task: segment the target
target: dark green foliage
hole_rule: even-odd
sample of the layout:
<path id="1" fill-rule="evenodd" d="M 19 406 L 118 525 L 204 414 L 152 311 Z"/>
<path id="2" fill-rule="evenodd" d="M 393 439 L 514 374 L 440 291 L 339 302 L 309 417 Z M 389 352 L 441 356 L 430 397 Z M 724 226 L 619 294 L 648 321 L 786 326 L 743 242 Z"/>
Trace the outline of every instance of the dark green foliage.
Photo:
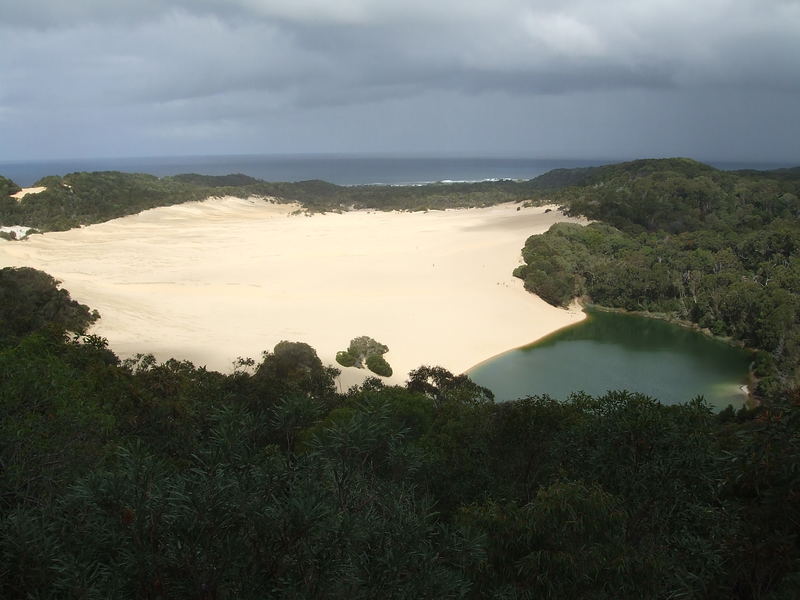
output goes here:
<path id="1" fill-rule="evenodd" d="M 384 377 L 390 377 L 393 372 L 391 367 L 387 361 L 380 355 L 372 354 L 367 357 L 366 362 L 366 366 L 371 372 Z"/>
<path id="2" fill-rule="evenodd" d="M 630 519 L 623 502 L 598 486 L 587 486 L 579 482 L 558 481 L 541 488 L 531 502 L 521 506 L 514 502 L 500 504 L 493 500 L 463 508 L 458 520 L 487 533 L 489 560 L 478 575 L 479 587 L 485 597 L 500 593 L 506 596 L 526 598 L 631 598 L 652 597 L 655 586 L 643 585 L 642 577 L 650 578 L 652 565 L 646 563 L 646 558 L 630 556 L 625 537 Z"/>
<path id="3" fill-rule="evenodd" d="M 150 208 L 193 200 L 199 200 L 211 194 L 206 189 L 182 184 L 176 181 L 162 180 L 149 175 L 114 172 L 75 173 L 61 177 L 46 177 L 36 183 L 48 189 L 40 193 L 27 196 L 18 203 L 0 210 L 0 224 L 32 226 L 43 231 L 63 230 L 137 213 Z"/>
<path id="4" fill-rule="evenodd" d="M 741 511 L 741 521 L 729 541 L 730 549 L 742 566 L 728 584 L 741 597 L 755 598 L 764 595 L 766 590 L 774 590 L 774 598 L 790 598 L 796 594 L 800 580 L 798 565 L 800 558 L 800 541 L 797 534 L 800 528 L 800 412 L 796 404 L 791 407 L 775 407 L 746 423 L 738 432 L 740 443 L 725 455 L 726 483 L 723 496 L 737 504 Z"/>
<path id="5" fill-rule="evenodd" d="M 20 191 L 21 189 L 16 183 L 6 177 L 0 176 L 0 202 L 4 202 L 10 196 Z M 11 198 L 11 202 L 15 202 L 15 200 Z"/>
<path id="6" fill-rule="evenodd" d="M 76 475 L 95 465 L 102 457 L 115 421 L 107 393 L 114 393 L 113 364 L 103 346 L 95 337 L 87 344 L 52 335 L 35 334 L 22 339 L 18 344 L 0 350 L 0 464 L 0 507 L 44 502 L 59 491 Z"/>
<path id="7" fill-rule="evenodd" d="M 640 161 L 598 168 L 584 186 L 563 190 L 556 195 L 571 213 L 605 221 L 583 227 L 572 224 L 558 224 L 542 235 L 529 237 L 522 252 L 525 263 L 514 271 L 528 289 L 554 305 L 566 305 L 577 296 L 602 306 L 661 314 L 671 319 L 694 323 L 716 335 L 730 337 L 770 357 L 759 361 L 757 392 L 764 399 L 798 385 L 800 357 L 800 213 L 800 179 L 793 170 L 786 173 L 767 172 L 725 173 L 691 161 L 677 159 L 666 161 Z"/>
<path id="8" fill-rule="evenodd" d="M 437 405 L 458 404 L 480 405 L 493 402 L 495 397 L 490 390 L 476 384 L 465 375 L 455 375 L 441 367 L 422 366 L 409 372 L 409 379 L 407 383 L 407 388 L 412 391 L 423 394 L 429 398 Z"/>
<path id="9" fill-rule="evenodd" d="M 361 336 L 351 340 L 347 352 L 356 359 L 357 364 L 360 366 L 363 361 L 371 355 L 381 356 L 389 351 L 388 347 L 367 336 Z"/>
<path id="10" fill-rule="evenodd" d="M 480 541 L 438 521 L 428 499 L 416 496 L 411 488 L 379 473 L 408 459 L 397 453 L 403 436 L 386 418 L 386 410 L 378 407 L 355 410 L 352 417 L 318 433 L 310 451 L 299 458 L 257 445 L 259 423 L 248 413 L 225 409 L 212 417 L 209 441 L 197 448 L 189 469 L 178 469 L 138 445 L 120 450 L 113 470 L 100 470 L 79 481 L 52 506 L 52 516 L 43 524 L 35 512 L 18 513 L 3 523 L 2 550 L 7 557 L 30 556 L 37 560 L 23 564 L 13 559 L 4 578 L 7 596 L 30 592 L 52 597 L 190 597 L 267 598 L 271 597 L 358 598 L 463 597 L 469 586 L 468 574 L 483 556 Z M 21 531 L 42 533 L 20 537 Z"/>
<path id="11" fill-rule="evenodd" d="M 535 178 L 531 183 L 536 189 L 546 191 L 558 190 L 569 187 L 586 185 L 603 172 L 603 167 L 585 167 L 572 169 L 562 168 L 554 169 Z"/>
<path id="12" fill-rule="evenodd" d="M 334 393 L 335 389 L 332 379 L 339 374 L 339 370 L 324 366 L 313 348 L 307 344 L 300 342 L 280 341 L 275 347 L 272 353 L 264 352 L 263 361 L 258 367 L 253 379 L 262 386 L 279 389 L 283 392 L 295 392 L 308 395 L 318 399 L 323 399 Z"/>
<path id="13" fill-rule="evenodd" d="M 627 232 L 651 231 L 682 232 L 703 229 L 735 228 L 741 225 L 764 225 L 776 218 L 796 217 L 800 208 L 797 197 L 800 190 L 800 177 L 796 170 L 725 172 L 688 159 L 662 159 L 637 161 L 595 168 L 590 177 L 579 181 L 574 187 L 564 188 L 551 197 L 564 204 L 569 212 L 606 222 Z"/>
<path id="14" fill-rule="evenodd" d="M 351 367 L 356 365 L 356 359 L 349 351 L 345 350 L 336 353 L 335 359 L 337 363 L 345 367 Z"/>
<path id="15" fill-rule="evenodd" d="M 182 174 L 171 177 L 172 180 L 184 183 L 211 188 L 223 187 L 244 186 L 256 184 L 261 181 L 257 179 L 240 173 L 220 176 L 201 175 L 192 173 L 193 174 Z"/>
<path id="16" fill-rule="evenodd" d="M 98 313 L 71 299 L 67 290 L 58 289 L 58 282 L 46 273 L 27 267 L 17 268 L 7 267 L 0 270 L 0 342 L 8 338 L 17 338 L 45 328 L 62 333 L 68 331 L 81 333 L 100 317 Z"/>
<path id="17" fill-rule="evenodd" d="M 351 340 L 348 349 L 343 351 L 337 352 L 336 361 L 343 366 L 348 367 L 353 366 L 357 368 L 367 368 L 374 373 L 381 376 L 388 377 L 392 375 L 392 369 L 388 362 L 381 356 L 389 351 L 388 347 L 367 336 L 361 336 Z"/>
<path id="18" fill-rule="evenodd" d="M 531 182 L 503 181 L 470 183 L 435 183 L 417 186 L 377 186 L 373 185 L 351 186 L 339 186 L 321 181 L 307 181 L 294 183 L 265 183 L 252 187 L 261 193 L 301 203 L 309 210 L 317 212 L 356 209 L 403 210 L 417 211 L 464 207 L 475 207 L 488 206 L 505 202 L 528 200 L 535 196 L 537 187 Z"/>
<path id="19" fill-rule="evenodd" d="M 562 403 L 541 395 L 495 405 L 491 392 L 462 376 L 428 365 L 411 372 L 405 387 L 389 386 L 373 377 L 342 395 L 335 392 L 336 369 L 324 366 L 310 345 L 282 341 L 257 364 L 243 359 L 235 372 L 224 376 L 176 359 L 160 363 L 147 354 L 121 364 L 100 337 L 64 335 L 91 323 L 92 312 L 73 304 L 49 276 L 33 271 L 1 270 L 5 332 L 0 357 L 0 598 L 701 598 L 795 598 L 800 581 L 800 394 L 787 391 L 798 362 L 797 295 L 800 291 L 795 193 L 792 174 L 737 173 L 734 184 L 704 165 L 682 160 L 638 162 L 579 173 L 576 178 L 600 189 L 605 176 L 637 182 L 604 207 L 617 217 L 616 225 L 560 226 L 526 244 L 525 263 L 517 272 L 533 290 L 549 284 L 548 299 L 559 304 L 580 293 L 616 306 L 670 313 L 761 347 L 754 364 L 761 388 L 770 390 L 771 406 L 714 416 L 700 398 L 683 406 L 666 406 L 639 394 L 613 391 L 596 398 L 577 393 Z M 657 196 L 651 211 L 632 201 L 655 190 L 696 208 L 679 215 Z M 338 186 L 308 181 L 285 190 L 309 189 L 328 204 L 344 197 Z M 383 356 L 385 345 L 356 343 L 366 358 Z M 730 214 L 730 188 L 741 196 Z"/>

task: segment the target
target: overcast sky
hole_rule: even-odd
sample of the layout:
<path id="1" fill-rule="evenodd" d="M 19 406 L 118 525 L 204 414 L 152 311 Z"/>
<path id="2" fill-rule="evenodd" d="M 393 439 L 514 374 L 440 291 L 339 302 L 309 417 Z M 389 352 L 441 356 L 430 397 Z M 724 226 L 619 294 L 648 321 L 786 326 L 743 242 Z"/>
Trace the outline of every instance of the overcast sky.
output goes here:
<path id="1" fill-rule="evenodd" d="M 1 0 L 0 23 L 0 160 L 77 157 L 263 153 L 388 153 L 557 158 L 622 158 L 683 155 L 703 159 L 800 163 L 800 0 Z"/>

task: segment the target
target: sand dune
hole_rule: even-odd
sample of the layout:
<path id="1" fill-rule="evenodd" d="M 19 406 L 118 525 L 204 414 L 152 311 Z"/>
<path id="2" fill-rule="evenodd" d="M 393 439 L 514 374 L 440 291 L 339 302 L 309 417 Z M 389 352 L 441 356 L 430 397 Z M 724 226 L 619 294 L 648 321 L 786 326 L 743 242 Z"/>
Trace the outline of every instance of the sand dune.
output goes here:
<path id="1" fill-rule="evenodd" d="M 279 205 L 256 199 L 220 198 L 156 209 L 80 229 L 36 236 L 24 242 L 0 242 L 0 266 L 31 266 L 51 273 L 77 299 L 100 311 L 102 318 L 92 331 L 107 338 L 112 348 L 123 357 L 148 351 L 163 359 L 173 356 L 226 372 L 238 356 L 258 357 L 282 339 L 311 343 L 325 363 L 334 364 L 335 351 L 345 348 L 352 337 L 368 334 L 391 348 L 386 357 L 396 372 L 391 381 L 403 382 L 409 370 L 423 364 L 436 364 L 458 373 L 494 355 L 527 343 L 583 318 L 581 311 L 556 309 L 523 290 L 522 283 L 511 275 L 527 235 L 546 231 L 554 222 L 570 220 L 558 212 L 512 205 L 419 213 L 354 211 L 342 214 L 290 215 L 297 205 Z M 344 388 L 362 379 L 365 371 L 345 368 L 340 383 Z"/>
<path id="2" fill-rule="evenodd" d="M 11 196 L 19 201 L 27 195 L 40 193 L 46 190 L 46 187 L 42 186 L 37 187 L 22 188 L 17 192 Z"/>

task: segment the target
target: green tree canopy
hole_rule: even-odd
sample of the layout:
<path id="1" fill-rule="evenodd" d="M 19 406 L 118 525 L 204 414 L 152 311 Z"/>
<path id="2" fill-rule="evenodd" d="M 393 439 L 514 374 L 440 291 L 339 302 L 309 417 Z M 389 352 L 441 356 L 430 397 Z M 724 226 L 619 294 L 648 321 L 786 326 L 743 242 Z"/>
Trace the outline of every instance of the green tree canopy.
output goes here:
<path id="1" fill-rule="evenodd" d="M 7 267 L 0 270 L 0 340 L 4 337 L 20 337 L 45 328 L 63 333 L 68 331 L 76 333 L 82 333 L 99 318 L 99 314 L 88 307 L 71 299 L 69 292 L 59 288 L 59 282 L 46 273 L 27 267 L 14 268 Z"/>

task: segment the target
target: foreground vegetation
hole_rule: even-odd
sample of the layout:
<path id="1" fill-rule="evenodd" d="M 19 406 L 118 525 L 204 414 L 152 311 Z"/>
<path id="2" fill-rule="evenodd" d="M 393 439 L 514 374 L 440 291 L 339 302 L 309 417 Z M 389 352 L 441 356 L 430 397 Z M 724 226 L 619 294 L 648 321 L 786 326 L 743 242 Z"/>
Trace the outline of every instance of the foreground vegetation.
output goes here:
<path id="1" fill-rule="evenodd" d="M 565 207 L 568 213 L 598 221 L 586 227 L 570 224 L 557 224 L 544 235 L 529 237 L 523 250 L 524 264 L 515 271 L 528 289 L 555 305 L 564 305 L 577 296 L 606 307 L 660 314 L 690 323 L 760 351 L 754 373 L 758 378 L 756 393 L 762 399 L 779 398 L 800 385 L 800 169 L 726 173 L 687 159 L 634 162 L 578 171 L 560 179 L 571 184 L 544 194 Z"/>
<path id="2" fill-rule="evenodd" d="M 3 269 L 0 284 L 4 298 L 26 297 L 0 316 L 3 334 L 0 355 L 0 596 L 4 598 L 677 598 L 794 598 L 800 582 L 800 494 L 798 409 L 789 402 L 753 413 L 715 415 L 700 401 L 669 407 L 637 394 L 612 392 L 598 398 L 576 394 L 563 404 L 541 395 L 496 405 L 489 391 L 437 367 L 420 367 L 403 386 L 386 386 L 373 378 L 341 395 L 335 391 L 336 370 L 322 365 L 313 349 L 302 343 L 283 342 L 256 364 L 246 360 L 229 376 L 173 360 L 160 364 L 148 356 L 121 362 L 99 338 L 66 333 L 87 326 L 95 316 L 35 270 Z"/>
<path id="3" fill-rule="evenodd" d="M 269 185 L 243 176 L 155 178 L 117 173 L 77 174 L 38 182 L 49 190 L 16 203 L 14 183 L 0 178 L 0 222 L 58 229 L 216 194 L 302 196 L 312 210 L 339 210 L 352 205 L 410 209 L 537 197 L 599 222 L 584 228 L 563 224 L 527 241 L 520 275 L 529 289 L 558 305 L 577 295 L 607 306 L 666 314 L 758 348 L 759 409 L 713 414 L 701 399 L 672 407 L 635 393 L 614 391 L 597 398 L 577 393 L 564 402 L 536 395 L 497 405 L 488 390 L 438 367 L 419 367 L 402 386 L 388 386 L 373 378 L 343 394 L 335 390 L 336 369 L 324 365 L 308 345 L 284 340 L 257 362 L 243 359 L 232 374 L 215 373 L 175 359 L 159 364 L 151 355 L 121 362 L 101 338 L 81 334 L 99 315 L 69 298 L 48 275 L 29 269 L 0 269 L 0 595 L 4 598 L 619 598 L 795 599 L 800 588 L 800 399 L 798 388 L 800 266 L 797 262 L 800 180 L 797 171 L 723 173 L 689 160 L 671 160 L 552 172 L 531 182 L 415 188 L 341 188 L 320 182 Z M 346 362 L 381 357 L 382 344 L 358 337 L 340 356 Z"/>

